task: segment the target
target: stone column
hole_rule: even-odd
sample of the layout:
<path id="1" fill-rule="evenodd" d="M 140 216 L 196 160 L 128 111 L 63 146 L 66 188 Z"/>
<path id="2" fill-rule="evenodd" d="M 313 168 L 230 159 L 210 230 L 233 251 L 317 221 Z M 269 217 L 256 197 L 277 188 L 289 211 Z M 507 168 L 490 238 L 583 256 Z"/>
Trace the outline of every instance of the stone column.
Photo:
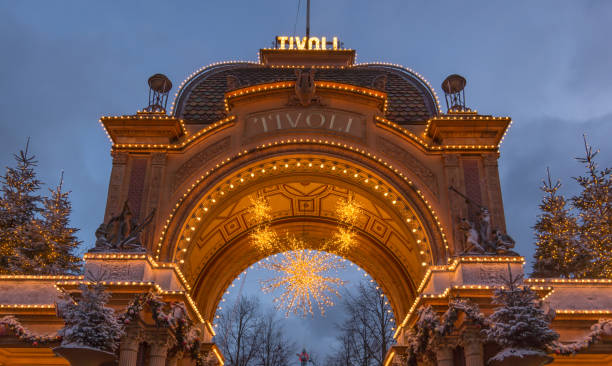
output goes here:
<path id="1" fill-rule="evenodd" d="M 174 340 L 168 329 L 157 329 L 152 331 L 147 332 L 146 339 L 150 346 L 149 359 L 149 366 L 165 366 L 168 354 L 168 351 Z"/>
<path id="2" fill-rule="evenodd" d="M 131 326 L 126 329 L 126 333 L 121 341 L 120 345 L 119 366 L 136 366 L 137 359 L 139 347 L 139 345 L 142 339 L 142 331 L 140 326 Z"/>
<path id="3" fill-rule="evenodd" d="M 453 354 L 453 348 L 449 347 L 451 346 L 446 344 L 440 344 L 436 350 L 436 352 L 437 366 L 452 366 L 454 365 Z"/>
<path id="4" fill-rule="evenodd" d="M 482 340 L 476 331 L 469 331 L 463 334 L 463 343 L 466 365 L 467 366 L 484 366 L 484 362 L 483 357 L 484 357 Z"/>

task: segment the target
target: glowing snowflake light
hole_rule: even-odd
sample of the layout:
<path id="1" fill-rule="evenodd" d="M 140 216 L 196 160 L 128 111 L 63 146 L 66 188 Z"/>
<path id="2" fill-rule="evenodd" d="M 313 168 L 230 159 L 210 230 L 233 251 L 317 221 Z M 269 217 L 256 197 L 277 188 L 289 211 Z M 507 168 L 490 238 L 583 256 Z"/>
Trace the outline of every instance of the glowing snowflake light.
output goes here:
<path id="1" fill-rule="evenodd" d="M 333 233 L 331 244 L 330 242 L 331 249 L 339 253 L 346 252 L 352 247 L 355 242 L 356 233 L 349 227 L 338 227 L 337 231 Z"/>
<path id="2" fill-rule="evenodd" d="M 269 203 L 266 198 L 262 195 L 258 195 L 253 199 L 251 199 L 251 205 L 249 208 L 249 213 L 253 216 L 253 220 L 254 220 L 256 224 L 262 224 L 271 221 L 272 217 L 271 213 L 272 209 Z"/>
<path id="3" fill-rule="evenodd" d="M 265 261 L 261 262 L 261 267 L 279 273 L 276 277 L 261 281 L 263 292 L 270 293 L 280 289 L 281 293 L 274 300 L 278 309 L 284 310 L 287 317 L 291 313 L 305 316 L 313 313 L 313 307 L 317 306 L 321 313 L 325 314 L 325 308 L 334 305 L 333 298 L 340 295 L 337 288 L 346 284 L 341 279 L 331 276 L 331 272 L 344 268 L 344 259 L 328 253 L 302 249 L 289 251 L 272 257 Z M 289 245 L 300 246 L 298 239 L 293 238 L 294 243 Z"/>
<path id="4" fill-rule="evenodd" d="M 278 234 L 267 225 L 262 225 L 264 226 L 256 227 L 250 234 L 250 240 L 252 244 L 262 252 L 271 252 L 279 242 Z"/>
<path id="5" fill-rule="evenodd" d="M 354 226 L 358 221 L 358 217 L 361 211 L 360 205 L 356 202 L 354 198 L 349 198 L 343 201 L 339 202 L 337 206 L 335 211 L 336 215 L 341 222 L 345 224 L 350 226 Z"/>

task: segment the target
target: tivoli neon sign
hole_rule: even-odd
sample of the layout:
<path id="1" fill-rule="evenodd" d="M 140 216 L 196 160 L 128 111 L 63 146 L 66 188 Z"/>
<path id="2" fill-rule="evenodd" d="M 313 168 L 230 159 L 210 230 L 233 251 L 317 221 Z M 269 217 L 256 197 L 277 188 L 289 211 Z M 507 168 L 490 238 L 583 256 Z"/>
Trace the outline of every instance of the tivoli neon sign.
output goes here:
<path id="1" fill-rule="evenodd" d="M 331 42 L 328 42 L 326 37 L 315 37 L 283 36 L 277 36 L 276 41 L 276 48 L 282 50 L 286 49 L 309 50 L 337 50 L 339 42 L 338 41 L 338 37 L 333 37 Z M 332 48 L 328 48 L 329 45 Z"/>

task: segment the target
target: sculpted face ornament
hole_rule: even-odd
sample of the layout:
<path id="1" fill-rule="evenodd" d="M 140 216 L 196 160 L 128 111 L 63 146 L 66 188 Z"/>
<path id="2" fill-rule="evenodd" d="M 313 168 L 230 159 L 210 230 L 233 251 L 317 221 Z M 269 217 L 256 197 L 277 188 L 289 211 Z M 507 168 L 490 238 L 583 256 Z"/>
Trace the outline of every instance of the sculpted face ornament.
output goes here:
<path id="1" fill-rule="evenodd" d="M 294 71 L 296 75 L 295 90 L 295 100 L 301 105 L 305 107 L 309 106 L 313 101 L 319 102 L 318 97 L 315 97 L 316 87 L 314 78 L 315 70 L 311 69 L 305 70 L 298 69 Z"/>

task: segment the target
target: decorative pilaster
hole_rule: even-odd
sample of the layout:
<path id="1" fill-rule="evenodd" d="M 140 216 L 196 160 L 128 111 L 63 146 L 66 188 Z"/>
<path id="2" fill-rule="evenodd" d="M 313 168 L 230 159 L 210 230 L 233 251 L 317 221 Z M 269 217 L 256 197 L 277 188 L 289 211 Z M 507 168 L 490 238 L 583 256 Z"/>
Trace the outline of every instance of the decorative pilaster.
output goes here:
<path id="1" fill-rule="evenodd" d="M 449 241 L 456 244 L 450 249 L 450 255 L 460 254 L 464 249 L 462 243 L 462 236 L 458 223 L 460 218 L 467 217 L 467 207 L 464 199 L 457 194 L 447 189 L 446 195 L 448 196 L 450 209 L 450 219 L 452 222 L 452 236 Z M 443 157 L 444 171 L 446 187 L 453 187 L 461 192 L 465 192 L 465 188 L 459 162 L 459 154 L 444 154 Z"/>
<path id="2" fill-rule="evenodd" d="M 140 326 L 131 326 L 126 329 L 126 333 L 121 341 L 120 345 L 119 366 L 136 366 L 138 353 L 139 345 L 142 339 L 142 330 Z"/>
<path id="3" fill-rule="evenodd" d="M 492 227 L 501 230 L 502 232 L 506 232 L 505 218 L 504 214 L 501 190 L 498 167 L 498 153 L 487 153 L 482 155 L 483 157 L 483 162 L 484 172 L 488 197 L 488 207 L 491 215 L 492 223 Z"/>
<path id="4" fill-rule="evenodd" d="M 111 155 L 113 156 L 112 169 L 109 184 L 104 222 L 106 222 L 113 216 L 118 214 L 121 208 L 121 204 L 123 203 L 122 194 L 122 188 L 124 185 L 125 176 L 127 167 L 128 157 L 128 153 L 114 151 Z"/>
<path id="5" fill-rule="evenodd" d="M 147 186 L 147 198 L 145 206 L 146 214 L 150 213 L 153 209 L 159 212 L 159 208 L 162 186 L 166 167 L 167 157 L 167 153 L 153 153 L 151 159 L 151 167 L 149 179 Z M 145 232 L 144 236 L 146 245 L 149 245 L 154 242 L 153 238 L 155 234 L 153 230 L 157 227 L 156 222 L 157 217 L 155 217 L 153 221 L 154 225 L 151 225 Z"/>
<path id="6" fill-rule="evenodd" d="M 482 338 L 479 334 L 479 329 L 467 329 L 462 332 L 461 337 L 463 345 L 464 351 L 465 356 L 466 366 L 484 366 L 484 358 Z"/>

